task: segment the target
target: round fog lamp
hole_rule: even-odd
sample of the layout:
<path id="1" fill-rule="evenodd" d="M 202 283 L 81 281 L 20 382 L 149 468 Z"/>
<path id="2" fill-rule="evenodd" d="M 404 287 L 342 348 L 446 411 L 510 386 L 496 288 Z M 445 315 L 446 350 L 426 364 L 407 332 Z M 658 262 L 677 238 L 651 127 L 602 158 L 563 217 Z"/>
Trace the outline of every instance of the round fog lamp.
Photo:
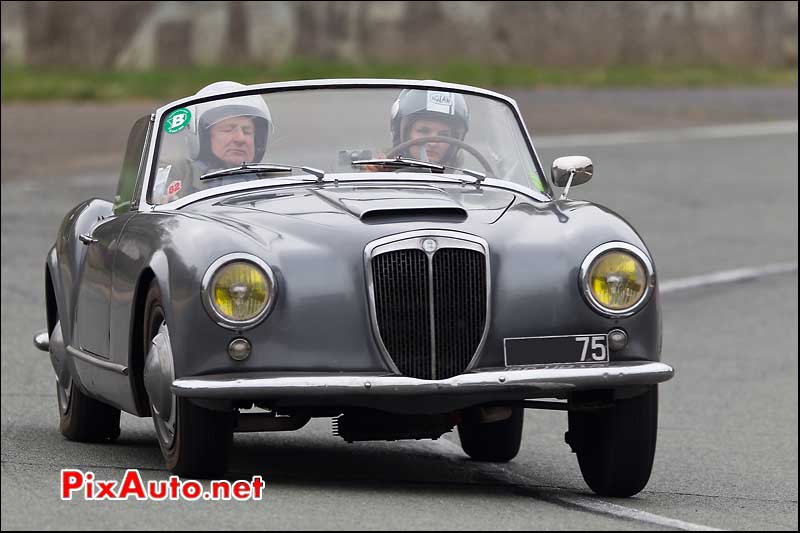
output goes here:
<path id="1" fill-rule="evenodd" d="M 251 350 L 251 344 L 246 338 L 237 338 L 230 342 L 228 349 L 228 353 L 231 358 L 237 361 L 241 361 L 249 357 Z"/>
<path id="2" fill-rule="evenodd" d="M 609 332 L 608 337 L 608 342 L 609 348 L 613 351 L 619 351 L 623 349 L 627 344 L 628 339 L 627 335 L 623 330 L 619 329 L 614 329 Z"/>

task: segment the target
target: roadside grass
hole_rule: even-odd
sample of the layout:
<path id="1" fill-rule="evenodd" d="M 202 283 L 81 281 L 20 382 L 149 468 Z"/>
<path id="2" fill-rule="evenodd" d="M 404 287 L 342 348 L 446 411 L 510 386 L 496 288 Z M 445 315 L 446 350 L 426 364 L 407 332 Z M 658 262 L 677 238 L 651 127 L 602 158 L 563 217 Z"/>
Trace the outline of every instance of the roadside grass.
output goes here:
<path id="1" fill-rule="evenodd" d="M 41 68 L 26 66 L 2 66 L 2 101 L 78 100 L 101 101 L 143 99 L 170 100 L 190 95 L 209 83 L 221 80 L 232 80 L 247 84 L 277 81 L 328 78 L 375 78 L 430 79 L 491 88 L 581 87 L 586 88 L 621 88 L 734 87 L 750 86 L 763 87 L 797 85 L 797 67 L 748 68 L 728 66 L 676 66 L 667 67 L 635 66 L 540 68 L 521 65 L 483 65 L 475 63 L 453 63 L 439 66 L 403 64 L 357 64 L 298 59 L 271 67 L 233 66 L 178 67 L 144 71 L 131 71 Z"/>

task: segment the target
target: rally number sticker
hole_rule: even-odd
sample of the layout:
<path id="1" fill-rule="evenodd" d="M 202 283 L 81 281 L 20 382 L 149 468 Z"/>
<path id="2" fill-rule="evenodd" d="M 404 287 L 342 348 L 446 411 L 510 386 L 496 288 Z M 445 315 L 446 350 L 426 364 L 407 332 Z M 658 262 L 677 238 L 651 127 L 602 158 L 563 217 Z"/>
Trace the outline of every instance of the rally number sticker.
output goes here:
<path id="1" fill-rule="evenodd" d="M 177 180 L 170 183 L 167 190 L 167 194 L 172 195 L 173 195 L 177 193 L 181 190 L 182 186 L 182 182 L 179 180 Z"/>

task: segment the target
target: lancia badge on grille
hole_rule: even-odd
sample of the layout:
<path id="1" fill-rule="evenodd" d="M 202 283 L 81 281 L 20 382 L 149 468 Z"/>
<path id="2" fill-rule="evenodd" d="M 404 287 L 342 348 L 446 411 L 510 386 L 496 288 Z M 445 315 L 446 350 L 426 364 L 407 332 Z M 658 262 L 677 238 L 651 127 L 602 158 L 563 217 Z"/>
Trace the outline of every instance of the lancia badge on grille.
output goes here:
<path id="1" fill-rule="evenodd" d="M 425 252 L 429 253 L 433 253 L 437 249 L 438 245 L 437 241 L 431 238 L 427 238 L 422 241 L 422 248 Z"/>

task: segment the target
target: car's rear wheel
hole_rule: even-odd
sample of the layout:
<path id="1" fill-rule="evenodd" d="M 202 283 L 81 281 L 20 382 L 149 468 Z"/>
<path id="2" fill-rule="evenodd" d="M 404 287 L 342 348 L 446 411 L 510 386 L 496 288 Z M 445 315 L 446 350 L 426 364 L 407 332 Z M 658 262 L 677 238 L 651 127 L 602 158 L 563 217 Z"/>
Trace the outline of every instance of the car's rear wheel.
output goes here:
<path id="1" fill-rule="evenodd" d="M 108 442 L 113 441 L 120 435 L 120 410 L 92 398 L 85 394 L 68 373 L 66 379 L 56 380 L 56 388 L 60 419 L 59 430 L 69 440 L 80 442 Z M 55 334 L 60 335 L 60 321 L 58 321 L 51 335 Z M 56 327 L 59 331 L 55 332 Z"/>
<path id="2" fill-rule="evenodd" d="M 233 413 L 212 411 L 199 407 L 188 400 L 175 397 L 170 388 L 174 376 L 173 357 L 168 325 L 165 318 L 159 287 L 154 281 L 151 285 L 146 298 L 144 320 L 145 344 L 147 355 L 145 366 L 145 383 L 158 441 L 168 469 L 179 476 L 206 478 L 220 476 L 225 472 L 232 440 L 234 418 Z"/>
<path id="3" fill-rule="evenodd" d="M 581 471 L 585 481 L 594 492 L 602 496 L 627 497 L 637 494 L 646 486 L 651 473 L 655 452 L 657 429 L 658 399 L 657 386 L 653 385 L 643 394 L 632 398 L 617 400 L 613 406 L 592 411 L 570 411 L 568 441 L 577 455 Z"/>
<path id="4" fill-rule="evenodd" d="M 524 416 L 524 408 L 514 406 L 511 410 L 511 416 L 499 421 L 482 423 L 476 420 L 466 420 L 458 425 L 459 436 L 463 450 L 474 460 L 492 462 L 508 462 L 516 456 L 520 449 Z"/>

